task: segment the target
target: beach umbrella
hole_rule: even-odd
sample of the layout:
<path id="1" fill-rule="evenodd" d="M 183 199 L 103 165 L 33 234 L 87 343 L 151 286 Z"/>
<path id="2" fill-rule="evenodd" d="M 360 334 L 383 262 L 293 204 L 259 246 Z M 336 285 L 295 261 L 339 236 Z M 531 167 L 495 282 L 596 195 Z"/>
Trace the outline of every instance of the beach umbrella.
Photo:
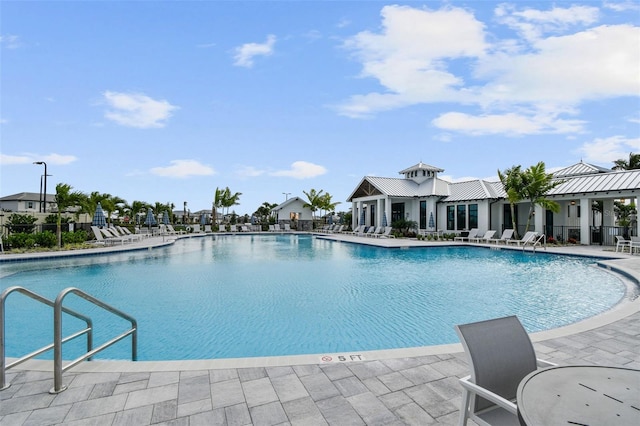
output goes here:
<path id="1" fill-rule="evenodd" d="M 200 217 L 200 223 L 201 225 L 205 225 L 207 220 L 206 219 L 206 215 L 204 214 L 203 213 Z"/>
<path id="2" fill-rule="evenodd" d="M 334 224 L 333 223 L 333 215 L 329 215 L 327 223 L 330 225 Z"/>
<path id="3" fill-rule="evenodd" d="M 365 210 L 366 209 L 362 208 L 360 214 L 360 220 L 358 224 L 362 226 L 363 225 L 365 224 Z"/>
<path id="4" fill-rule="evenodd" d="M 254 216 L 256 215 L 252 215 L 250 219 L 250 223 L 253 225 L 255 225 L 257 221 L 256 217 Z"/>
<path id="5" fill-rule="evenodd" d="M 165 225 L 168 225 L 170 221 L 169 220 L 169 216 L 168 211 L 164 211 L 162 219 L 162 223 Z"/>
<path id="6" fill-rule="evenodd" d="M 98 202 L 92 221 L 92 225 L 95 226 L 102 227 L 106 226 L 106 218 L 100 202 Z"/>
<path id="7" fill-rule="evenodd" d="M 385 227 L 389 226 L 388 225 L 387 216 L 386 217 L 386 212 L 383 212 L 382 222 L 382 226 Z"/>
<path id="8" fill-rule="evenodd" d="M 150 207 L 147 212 L 147 213 L 144 224 L 149 226 L 150 227 L 157 224 L 157 222 L 154 216 L 153 211 Z"/>
<path id="9" fill-rule="evenodd" d="M 430 212 L 430 215 L 428 224 L 429 228 L 435 228 L 435 223 L 434 221 L 433 212 Z"/>

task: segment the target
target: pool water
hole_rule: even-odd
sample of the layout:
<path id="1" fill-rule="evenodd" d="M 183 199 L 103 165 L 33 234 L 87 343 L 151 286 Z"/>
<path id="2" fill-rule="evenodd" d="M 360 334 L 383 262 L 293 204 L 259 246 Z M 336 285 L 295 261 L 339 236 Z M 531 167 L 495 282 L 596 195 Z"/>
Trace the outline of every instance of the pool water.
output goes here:
<path id="1" fill-rule="evenodd" d="M 593 265 L 594 259 L 507 250 L 491 250 L 474 247 L 441 247 L 390 249 L 324 240 L 305 235 L 248 235 L 244 236 L 210 236 L 180 240 L 170 247 L 148 251 L 3 265 L 2 289 L 18 284 L 53 300 L 62 289 L 75 286 L 135 317 L 138 322 L 138 360 L 200 359 L 347 352 L 433 345 L 459 342 L 452 326 L 456 324 L 516 314 L 530 333 L 574 323 L 607 310 L 624 298 L 625 284 L 614 275 Z M 52 342 L 52 309 L 14 293 L 6 302 L 6 355 L 20 356 Z M 64 305 L 90 315 L 94 320 L 94 347 L 126 330 L 129 324 L 71 294 Z M 130 359 L 130 337 L 96 356 L 102 359 Z M 68 360 L 81 355 L 85 340 L 81 338 L 64 345 L 63 357 Z M 72 317 L 63 317 L 64 336 L 80 329 L 83 324 Z"/>

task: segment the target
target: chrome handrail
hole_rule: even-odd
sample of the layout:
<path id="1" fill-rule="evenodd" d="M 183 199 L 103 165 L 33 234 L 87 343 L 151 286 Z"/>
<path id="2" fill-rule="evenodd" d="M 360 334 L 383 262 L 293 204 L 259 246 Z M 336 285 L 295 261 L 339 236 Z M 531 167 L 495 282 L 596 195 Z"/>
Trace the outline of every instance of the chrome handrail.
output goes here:
<path id="1" fill-rule="evenodd" d="M 20 293 L 46 305 L 54 307 L 54 302 L 46 298 L 23 287 L 17 286 L 5 288 L 0 295 L 0 390 L 8 389 L 11 385 L 6 383 L 5 374 L 7 370 L 20 364 L 34 357 L 50 350 L 54 347 L 54 344 L 50 344 L 26 355 L 18 359 L 11 363 L 7 364 L 5 356 L 5 303 L 8 296 L 15 292 Z M 67 342 L 87 333 L 87 351 L 90 351 L 92 346 L 92 320 L 88 317 L 74 311 L 68 308 L 62 307 L 62 311 L 86 322 L 87 326 L 84 330 L 81 330 L 63 339 L 63 342 Z"/>
<path id="2" fill-rule="evenodd" d="M 70 287 L 60 292 L 57 297 L 54 304 L 54 386 L 49 393 L 59 393 L 67 389 L 62 383 L 62 373 L 88 358 L 126 337 L 132 334 L 132 360 L 137 361 L 137 322 L 134 318 L 127 314 L 76 288 Z M 62 313 L 64 309 L 62 303 L 65 297 L 71 292 L 97 306 L 130 322 L 132 328 L 97 348 L 89 351 L 84 355 L 72 361 L 64 367 L 62 364 Z"/>

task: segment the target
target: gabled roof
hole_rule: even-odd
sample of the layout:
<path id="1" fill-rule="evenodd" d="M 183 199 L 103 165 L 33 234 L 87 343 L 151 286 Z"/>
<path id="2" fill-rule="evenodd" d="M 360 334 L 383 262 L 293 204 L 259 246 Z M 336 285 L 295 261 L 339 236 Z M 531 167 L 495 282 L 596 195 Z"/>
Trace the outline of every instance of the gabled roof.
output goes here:
<path id="1" fill-rule="evenodd" d="M 421 162 L 420 163 L 405 169 L 397 173 L 402 174 L 404 174 L 410 172 L 410 171 L 423 170 L 431 171 L 436 172 L 444 172 L 444 170 L 437 167 L 426 164 L 425 164 Z"/>
<path id="2" fill-rule="evenodd" d="M 489 182 L 482 180 L 474 180 L 472 181 L 458 182 L 449 184 L 450 195 L 441 201 L 446 202 L 453 202 L 458 201 L 492 199 L 500 198 L 493 182 Z M 498 182 L 501 188 L 502 185 Z"/>
<path id="3" fill-rule="evenodd" d="M 559 178 L 582 175 L 591 174 L 604 173 L 608 173 L 612 171 L 611 169 L 607 169 L 602 167 L 586 163 L 580 162 L 568 167 L 561 169 L 553 173 L 554 177 Z"/>
<path id="4" fill-rule="evenodd" d="M 22 192 L 15 194 L 11 195 L 0 198 L 0 201 L 40 201 L 40 194 L 31 192 Z M 47 194 L 46 199 L 49 202 L 55 202 L 55 194 Z"/>
<path id="5" fill-rule="evenodd" d="M 640 190 L 640 170 L 626 170 L 624 171 L 608 171 L 608 173 L 602 173 L 569 177 L 561 184 L 550 191 L 547 195 L 569 195 L 574 194 L 615 191 Z"/>
<path id="6" fill-rule="evenodd" d="M 295 202 L 305 203 L 305 201 L 301 199 L 302 198 L 296 196 L 296 197 L 289 198 L 289 199 L 275 207 L 270 211 L 276 211 L 281 210 L 287 206 L 294 203 Z"/>
<path id="7" fill-rule="evenodd" d="M 392 197 L 417 197 L 440 196 L 444 197 L 449 195 L 448 186 L 448 182 L 435 178 L 431 178 L 419 184 L 410 179 L 365 176 L 355 190 L 347 199 L 348 203 L 354 198 L 361 198 L 369 196 L 385 194 Z"/>

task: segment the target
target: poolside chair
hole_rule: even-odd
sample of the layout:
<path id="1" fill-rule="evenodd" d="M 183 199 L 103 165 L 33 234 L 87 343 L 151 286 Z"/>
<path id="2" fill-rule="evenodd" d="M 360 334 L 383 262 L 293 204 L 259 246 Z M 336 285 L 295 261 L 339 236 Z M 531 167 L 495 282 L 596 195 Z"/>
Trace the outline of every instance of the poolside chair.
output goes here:
<path id="1" fill-rule="evenodd" d="M 377 234 L 373 235 L 377 238 L 395 238 L 395 235 L 391 234 L 392 229 L 394 229 L 390 226 L 388 226 L 384 228 L 384 232 Z"/>
<path id="2" fill-rule="evenodd" d="M 485 232 L 485 234 L 481 237 L 469 238 L 469 242 L 482 243 L 489 243 L 493 238 L 496 232 L 495 230 L 489 230 Z"/>
<path id="3" fill-rule="evenodd" d="M 525 376 L 540 367 L 546 367 L 556 365 L 549 362 L 536 359 L 536 355 L 529 336 L 516 316 L 501 318 L 454 326 L 463 346 L 471 372 L 470 376 L 464 377 L 458 380 L 463 388 L 463 394 L 459 425 L 465 425 L 470 417 L 477 425 L 507 424 L 519 425 L 515 400 L 518 385 Z"/>
<path id="4" fill-rule="evenodd" d="M 625 250 L 625 246 L 629 248 L 629 252 L 631 253 L 632 241 L 631 239 L 627 240 L 622 236 L 617 236 L 619 235 L 615 236 L 616 240 L 616 247 L 615 251 L 618 252 L 619 250 L 622 252 L 626 251 Z"/>
<path id="5" fill-rule="evenodd" d="M 174 229 L 173 225 L 169 224 L 167 224 L 166 227 L 169 234 L 183 234 L 185 233 L 183 230 L 177 231 Z"/>
<path id="6" fill-rule="evenodd" d="M 524 234 L 524 236 L 519 240 L 507 240 L 505 241 L 507 245 L 512 244 L 512 243 L 517 245 L 518 246 L 526 244 L 529 242 L 534 241 L 538 235 L 538 232 L 533 231 L 529 231 Z"/>
<path id="7" fill-rule="evenodd" d="M 375 237 L 376 234 L 381 234 L 384 230 L 385 229 L 381 226 L 375 227 L 372 226 L 368 231 L 366 235 L 366 236 L 371 237 Z"/>
<path id="8" fill-rule="evenodd" d="M 458 236 L 454 237 L 454 241 L 469 241 L 469 239 L 474 238 L 476 238 L 479 231 L 478 228 L 472 228 L 466 237 L 462 236 Z"/>
<path id="9" fill-rule="evenodd" d="M 244 232 L 249 232 L 251 231 L 249 227 L 245 225 L 242 225 L 241 227 L 241 231 Z"/>
<path id="10" fill-rule="evenodd" d="M 640 237 L 632 236 L 630 238 L 631 241 L 630 246 L 630 253 L 633 254 L 634 254 L 635 251 L 639 251 L 640 253 Z"/>
<path id="11" fill-rule="evenodd" d="M 508 241 L 512 239 L 514 233 L 514 229 L 505 229 L 499 239 L 490 240 L 489 242 L 494 242 L 497 244 L 504 242 L 506 245 Z"/>
<path id="12" fill-rule="evenodd" d="M 132 234 L 127 228 L 120 226 L 115 226 L 115 227 L 119 232 L 121 236 L 129 237 L 132 240 L 141 241 L 144 237 L 144 235 L 140 234 Z"/>
<path id="13" fill-rule="evenodd" d="M 274 232 L 280 232 L 281 230 L 280 225 L 278 224 L 274 224 Z"/>
<path id="14" fill-rule="evenodd" d="M 210 233 L 212 232 L 212 228 L 211 225 L 205 225 L 205 227 L 204 232 L 206 233 Z"/>
<path id="15" fill-rule="evenodd" d="M 96 226 L 90 226 L 98 243 L 107 244 L 113 244 L 117 243 L 124 244 L 124 242 L 129 241 L 125 238 L 116 237 L 108 231 L 106 229 L 102 229 Z"/>
<path id="16" fill-rule="evenodd" d="M 286 223 L 284 225 L 284 231 L 287 232 L 291 232 L 292 230 L 290 226 L 290 224 Z"/>
<path id="17" fill-rule="evenodd" d="M 238 232 L 237 225 L 230 225 L 230 232 Z"/>

